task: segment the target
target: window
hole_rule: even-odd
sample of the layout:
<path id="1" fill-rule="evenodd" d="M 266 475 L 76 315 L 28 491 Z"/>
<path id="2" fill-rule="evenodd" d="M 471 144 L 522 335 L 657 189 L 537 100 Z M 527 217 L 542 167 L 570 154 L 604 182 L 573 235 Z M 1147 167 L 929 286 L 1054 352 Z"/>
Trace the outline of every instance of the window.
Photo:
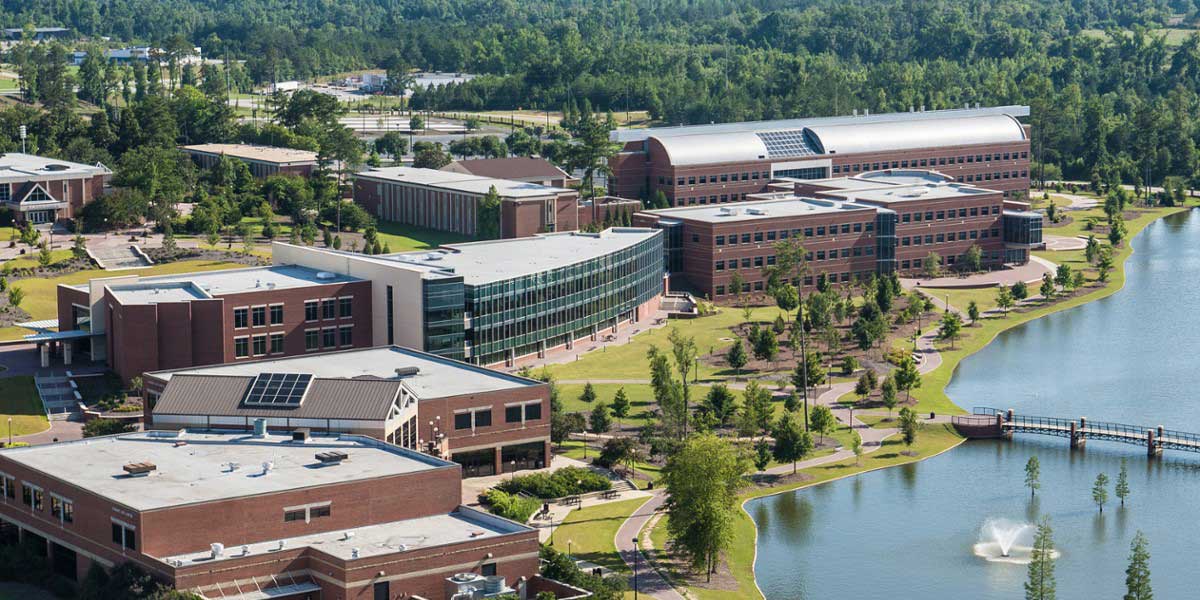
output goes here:
<path id="1" fill-rule="evenodd" d="M 481 575 L 485 577 L 495 576 L 497 572 L 497 567 L 496 563 L 488 563 L 481 565 Z"/>
<path id="2" fill-rule="evenodd" d="M 825 259 L 825 250 L 821 250 L 816 252 L 816 260 L 820 261 Z"/>
<path id="3" fill-rule="evenodd" d="M 73 502 L 52 494 L 51 497 L 51 514 L 63 524 L 73 522 Z"/>
<path id="4" fill-rule="evenodd" d="M 280 354 L 284 352 L 284 333 L 272 333 L 269 338 L 270 346 L 269 350 L 271 354 Z"/>
<path id="5" fill-rule="evenodd" d="M 234 344 L 235 358 L 245 358 L 249 356 L 249 337 L 239 337 L 234 339 Z"/>
<path id="6" fill-rule="evenodd" d="M 751 235 L 748 233 L 745 233 L 741 234 L 741 243 L 744 244 L 750 244 L 751 242 Z"/>
<path id="7" fill-rule="evenodd" d="M 284 306 L 281 304 L 270 305 L 270 325 L 279 325 L 283 324 L 284 317 L 283 316 L 283 312 Z"/>
<path id="8" fill-rule="evenodd" d="M 853 232 L 858 233 L 862 232 L 862 223 L 854 223 L 853 226 Z"/>
<path id="9" fill-rule="evenodd" d="M 298 510 L 289 510 L 284 512 L 284 522 L 304 521 L 306 518 L 306 512 L 303 508 Z"/>
<path id="10" fill-rule="evenodd" d="M 253 344 L 253 352 L 254 356 L 261 356 L 266 354 L 267 350 L 267 335 L 255 335 L 252 340 Z"/>
<path id="11" fill-rule="evenodd" d="M 945 217 L 945 212 L 943 211 L 937 211 L 936 215 L 936 219 L 939 220 L 943 220 L 947 217 Z"/>
<path id="12" fill-rule="evenodd" d="M 248 308 L 234 308 L 234 325 L 235 329 L 247 328 L 248 324 Z"/>
<path id="13" fill-rule="evenodd" d="M 773 230 L 766 233 L 766 237 L 767 241 L 775 241 L 777 237 L 777 232 Z"/>
<path id="14" fill-rule="evenodd" d="M 825 234 L 825 228 L 824 226 L 820 226 L 816 228 L 816 235 L 819 236 L 824 236 Z"/>
<path id="15" fill-rule="evenodd" d="M 131 550 L 136 550 L 136 528 L 114 520 L 112 523 L 112 541 L 119 546 Z"/>
<path id="16" fill-rule="evenodd" d="M 477 427 L 487 427 L 492 425 L 492 411 L 488 409 L 486 410 L 474 411 L 475 425 Z"/>
<path id="17" fill-rule="evenodd" d="M 518 405 L 519 406 L 509 406 L 505 407 L 505 423 L 518 423 L 523 421 L 524 412 L 522 407 Z"/>
<path id="18" fill-rule="evenodd" d="M 762 256 L 758 256 L 753 259 L 754 263 L 754 267 L 759 268 L 763 266 L 764 259 Z"/>
<path id="19" fill-rule="evenodd" d="M 322 330 L 322 348 L 332 348 L 336 346 L 336 328 L 330 327 Z"/>
<path id="20" fill-rule="evenodd" d="M 715 293 L 716 296 L 720 296 L 725 295 L 725 287 L 723 286 L 716 286 Z"/>
<path id="21" fill-rule="evenodd" d="M 27 482 L 22 482 L 22 500 L 24 504 L 31 507 L 36 510 L 41 510 L 42 496 L 42 489 L 32 485 Z"/>
<path id="22" fill-rule="evenodd" d="M 902 223 L 909 223 L 911 215 L 908 213 L 906 213 L 902 215 L 901 220 Z"/>
<path id="23" fill-rule="evenodd" d="M 481 427 L 489 427 L 492 423 L 492 412 L 490 408 L 478 408 L 456 413 L 454 416 L 454 426 L 456 430 L 471 429 Z"/>
<path id="24" fill-rule="evenodd" d="M 804 236 L 807 237 L 813 237 L 813 229 L 811 228 L 805 228 L 804 231 Z"/>
<path id="25" fill-rule="evenodd" d="M 306 351 L 313 351 L 319 349 L 319 341 L 320 335 L 318 329 L 309 329 L 305 331 L 305 347 Z"/>
<path id="26" fill-rule="evenodd" d="M 15 479 L 7 475 L 3 475 L 0 479 L 0 482 L 3 486 L 3 494 L 6 499 L 15 499 L 16 495 L 16 486 Z"/>
<path id="27" fill-rule="evenodd" d="M 723 235 L 719 235 L 714 239 L 716 240 L 715 245 L 718 246 L 724 246 L 725 244 L 725 236 Z"/>
<path id="28" fill-rule="evenodd" d="M 352 316 L 352 307 L 353 297 L 346 296 L 346 297 L 338 297 L 338 316 L 341 318 L 348 318 Z"/>
<path id="29" fill-rule="evenodd" d="M 759 231 L 761 232 L 755 232 L 754 235 L 754 242 L 762 242 L 763 240 L 763 232 Z"/>
<path id="30" fill-rule="evenodd" d="M 321 301 L 321 319 L 334 319 L 336 316 L 336 300 L 332 299 L 326 299 Z"/>
<path id="31" fill-rule="evenodd" d="M 741 259 L 741 267 L 742 269 L 746 269 L 750 268 L 750 259 L 748 258 L 745 258 Z"/>
<path id="32" fill-rule="evenodd" d="M 715 271 L 724 271 L 725 267 L 725 261 L 716 261 L 715 264 Z"/>
<path id="33" fill-rule="evenodd" d="M 310 518 L 318 518 L 327 517 L 331 516 L 331 505 L 325 505 L 323 506 L 318 506 L 310 508 Z"/>
<path id="34" fill-rule="evenodd" d="M 339 344 L 344 347 L 353 345 L 353 326 L 343 326 L 339 328 Z"/>
<path id="35" fill-rule="evenodd" d="M 257 306 L 251 308 L 251 319 L 253 327 L 261 327 L 266 325 L 266 306 Z"/>
<path id="36" fill-rule="evenodd" d="M 318 320 L 318 300 L 309 300 L 304 302 L 305 312 L 305 321 L 314 321 Z"/>
<path id="37" fill-rule="evenodd" d="M 313 519 L 331 516 L 331 502 L 324 502 L 300 506 L 284 507 L 284 522 L 290 522 L 303 521 L 307 523 Z"/>

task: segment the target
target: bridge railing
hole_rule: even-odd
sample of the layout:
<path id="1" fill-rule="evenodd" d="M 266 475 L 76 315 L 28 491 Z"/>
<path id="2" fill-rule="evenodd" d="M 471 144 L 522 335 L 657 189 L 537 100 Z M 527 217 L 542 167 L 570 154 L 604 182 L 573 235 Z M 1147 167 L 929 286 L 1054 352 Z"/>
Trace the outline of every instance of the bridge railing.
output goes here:
<path id="1" fill-rule="evenodd" d="M 1020 427 L 1069 430 L 1074 421 L 1072 420 L 1053 417 L 1045 417 L 1016 414 L 1010 422 L 1013 426 Z"/>
<path id="2" fill-rule="evenodd" d="M 1200 448 L 1200 434 L 1164 429 L 1162 435 L 1160 442 L 1165 445 L 1196 448 Z"/>
<path id="3" fill-rule="evenodd" d="M 1087 421 L 1087 435 L 1111 435 L 1119 437 L 1144 438 L 1148 427 L 1111 422 L 1099 422 Z"/>
<path id="4" fill-rule="evenodd" d="M 975 406 L 972 410 L 972 415 L 988 415 L 993 416 L 1002 412 L 1001 410 L 989 407 Z"/>

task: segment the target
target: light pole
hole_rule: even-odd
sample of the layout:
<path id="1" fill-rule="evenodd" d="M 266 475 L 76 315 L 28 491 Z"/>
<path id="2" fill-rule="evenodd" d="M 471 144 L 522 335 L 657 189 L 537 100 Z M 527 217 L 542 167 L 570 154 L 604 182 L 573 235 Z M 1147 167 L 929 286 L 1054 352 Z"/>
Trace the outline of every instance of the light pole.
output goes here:
<path id="1" fill-rule="evenodd" d="M 8 417 L 7 421 L 8 429 L 8 446 L 12 446 L 12 417 Z"/>
<path id="2" fill-rule="evenodd" d="M 638 600 L 638 575 L 639 561 L 638 538 L 636 537 L 632 539 L 633 545 L 633 552 L 635 561 L 634 566 L 633 578 L 634 584 L 635 600 Z"/>

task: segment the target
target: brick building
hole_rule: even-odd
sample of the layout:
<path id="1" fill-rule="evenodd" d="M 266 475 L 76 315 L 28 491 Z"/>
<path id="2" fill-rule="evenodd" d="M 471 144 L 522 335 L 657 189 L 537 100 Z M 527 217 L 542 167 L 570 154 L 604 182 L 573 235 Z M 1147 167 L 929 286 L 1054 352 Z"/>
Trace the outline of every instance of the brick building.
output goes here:
<path id="1" fill-rule="evenodd" d="M 0 206 L 12 211 L 14 223 L 21 224 L 27 222 L 37 225 L 72 219 L 78 216 L 84 205 L 102 196 L 112 172 L 102 164 L 89 165 L 19 153 L 0 154 Z"/>
<path id="2" fill-rule="evenodd" d="M 962 183 L 972 183 L 1001 191 L 1005 198 L 1019 199 L 1028 194 L 1030 130 L 1017 119 L 1030 114 L 1027 106 L 1007 106 L 981 109 L 963 109 L 688 126 L 683 127 L 616 130 L 611 136 L 623 149 L 610 160 L 609 192 L 616 196 L 645 199 L 662 191 L 672 206 L 707 205 L 743 201 L 750 195 L 767 191 L 769 182 L 781 178 L 818 179 L 890 169 L 935 169 Z"/>
<path id="3" fill-rule="evenodd" d="M 125 276 L 95 279 L 84 285 L 58 285 L 58 331 L 39 334 L 27 339 L 41 344 L 44 364 L 51 353 L 61 354 L 66 365 L 81 354 L 93 360 L 103 360 L 126 381 L 147 371 L 243 361 L 270 356 L 285 356 L 373 345 L 371 326 L 371 282 L 356 277 L 325 272 L 294 265 L 275 266 L 151 277 Z"/>
<path id="4" fill-rule="evenodd" d="M 403 447 L 449 458 L 462 465 L 466 477 L 546 467 L 550 456 L 550 413 L 548 385 L 536 381 L 409 349 L 392 346 L 147 373 L 145 377 L 146 426 L 161 429 L 195 428 L 252 429 L 257 419 L 264 419 L 268 430 L 291 431 L 302 427 L 314 432 L 368 435 Z M 263 375 L 274 373 L 302 375 L 310 382 L 304 394 L 293 403 L 256 404 L 246 402 L 254 388 L 272 385 Z"/>
<path id="5" fill-rule="evenodd" d="M 486 587 L 531 597 L 546 584 L 537 576 L 539 544 L 536 530 L 461 505 L 460 465 L 358 435 L 321 436 L 299 431 L 287 435 L 184 430 L 143 432 L 0 451 L 0 543 L 21 543 L 45 558 L 56 573 L 79 582 L 93 563 L 108 568 L 130 561 L 164 583 L 211 598 L 266 598 L 320 600 L 448 599 L 461 591 Z"/>
<path id="6" fill-rule="evenodd" d="M 180 147 L 202 168 L 212 168 L 223 156 L 243 162 L 249 167 L 251 174 L 258 178 L 264 178 L 278 174 L 287 174 L 308 177 L 318 167 L 318 154 L 312 151 L 260 145 L 210 143 Z"/>
<path id="7" fill-rule="evenodd" d="M 371 255 L 275 243 L 272 254 L 276 263 L 303 265 L 323 271 L 341 273 L 373 281 L 373 338 L 377 344 L 396 344 L 482 365 L 511 365 L 521 357 L 538 355 L 559 347 L 571 348 L 576 340 L 597 337 L 625 325 L 643 321 L 656 313 L 663 288 L 663 236 L 653 228 L 612 228 L 596 233 L 566 232 L 511 239 L 448 245 L 434 251 Z"/>
<path id="8" fill-rule="evenodd" d="M 746 292 L 767 292 L 764 270 L 775 264 L 777 242 L 799 238 L 806 252 L 807 272 L 798 283 L 811 287 L 822 274 L 837 284 L 884 273 L 919 274 L 929 253 L 938 253 L 947 268 L 955 268 L 970 247 L 979 247 L 985 269 L 1027 262 L 1029 249 L 1041 244 L 1041 214 L 1024 211 L 1025 204 L 1004 200 L 1003 192 L 955 182 L 933 171 L 881 171 L 823 180 L 792 180 L 773 183 L 769 192 L 748 195 L 747 201 L 732 205 L 691 206 L 641 212 L 633 217 L 635 225 L 662 228 L 668 270 L 697 292 L 719 300 L 738 293 L 728 286 L 735 272 L 741 276 Z"/>
<path id="9" fill-rule="evenodd" d="M 439 170 L 404 167 L 372 168 L 354 175 L 353 199 L 378 219 L 473 236 L 479 232 L 479 203 L 494 187 L 501 201 L 499 230 L 503 238 L 525 237 L 539 233 L 579 230 L 579 205 L 577 192 L 567 188 Z"/>

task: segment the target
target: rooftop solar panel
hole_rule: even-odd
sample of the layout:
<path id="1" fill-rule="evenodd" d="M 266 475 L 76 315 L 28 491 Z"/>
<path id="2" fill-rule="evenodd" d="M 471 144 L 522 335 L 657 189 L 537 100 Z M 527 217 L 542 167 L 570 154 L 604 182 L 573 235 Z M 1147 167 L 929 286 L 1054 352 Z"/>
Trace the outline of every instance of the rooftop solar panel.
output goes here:
<path id="1" fill-rule="evenodd" d="M 810 142 L 805 130 L 801 129 L 761 132 L 756 134 L 764 144 L 771 158 L 812 156 L 818 153 Z"/>
<path id="2" fill-rule="evenodd" d="M 256 378 L 244 401 L 248 405 L 285 406 L 299 406 L 312 378 L 311 374 L 281 373 L 261 373 Z"/>

